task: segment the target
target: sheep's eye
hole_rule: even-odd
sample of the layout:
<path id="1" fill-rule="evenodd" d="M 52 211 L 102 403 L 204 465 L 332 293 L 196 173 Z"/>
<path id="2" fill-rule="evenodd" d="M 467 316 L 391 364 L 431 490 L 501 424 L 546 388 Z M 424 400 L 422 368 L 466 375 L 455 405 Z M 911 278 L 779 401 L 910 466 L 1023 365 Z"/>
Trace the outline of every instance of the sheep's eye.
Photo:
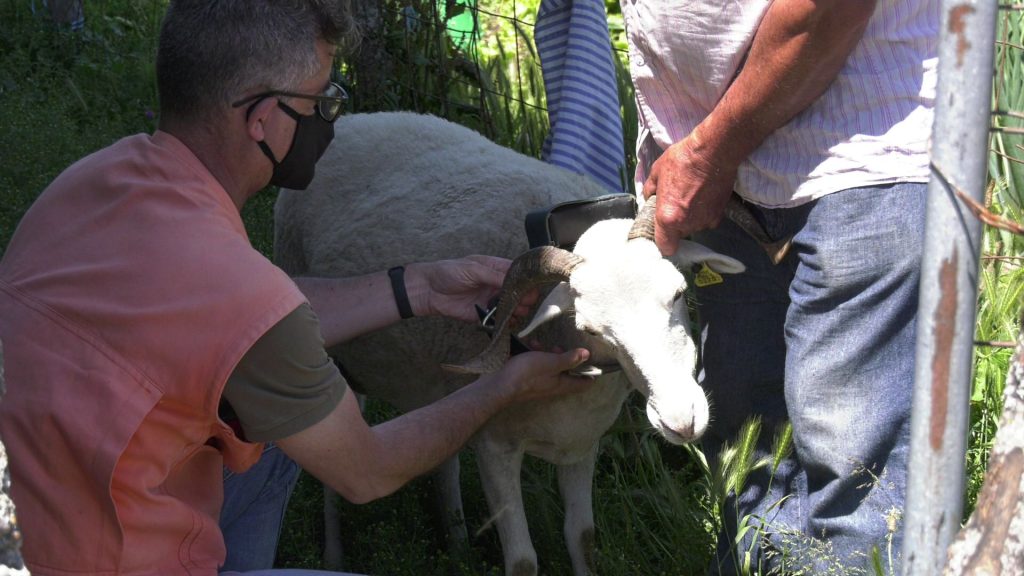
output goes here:
<path id="1" fill-rule="evenodd" d="M 673 296 L 672 301 L 673 304 L 677 302 L 681 298 L 685 295 L 685 291 L 683 287 L 679 287 Z"/>

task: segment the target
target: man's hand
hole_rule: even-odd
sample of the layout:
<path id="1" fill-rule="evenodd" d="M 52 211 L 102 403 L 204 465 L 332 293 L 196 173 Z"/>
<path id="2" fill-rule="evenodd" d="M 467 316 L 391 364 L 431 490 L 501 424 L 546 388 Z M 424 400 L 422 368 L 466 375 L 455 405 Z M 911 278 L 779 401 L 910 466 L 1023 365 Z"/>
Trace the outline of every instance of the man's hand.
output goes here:
<path id="1" fill-rule="evenodd" d="M 679 239 L 699 231 L 716 227 L 723 215 L 735 182 L 737 167 L 728 162 L 715 162 L 699 152 L 699 138 L 693 133 L 686 138 L 670 146 L 653 165 L 649 176 L 643 187 L 644 197 L 657 194 L 657 207 L 655 219 L 655 242 L 662 254 L 668 256 L 675 252 Z"/>
<path id="2" fill-rule="evenodd" d="M 406 271 L 411 301 L 415 315 L 441 315 L 469 322 L 479 322 L 474 305 L 487 309 L 490 302 L 498 293 L 511 262 L 506 258 L 478 255 L 471 255 L 464 258 L 408 265 Z M 536 302 L 538 295 L 535 289 L 521 299 L 515 315 L 521 317 L 529 313 L 530 306 Z"/>
<path id="3" fill-rule="evenodd" d="M 544 399 L 562 395 L 581 392 L 589 388 L 593 382 L 592 378 L 577 376 L 571 376 L 567 372 L 585 362 L 590 356 L 586 349 L 578 348 L 566 352 L 558 353 L 532 351 L 512 356 L 501 370 L 491 375 L 482 375 L 481 380 L 492 378 L 496 380 L 492 385 L 505 385 L 511 388 L 510 392 L 515 402 Z"/>

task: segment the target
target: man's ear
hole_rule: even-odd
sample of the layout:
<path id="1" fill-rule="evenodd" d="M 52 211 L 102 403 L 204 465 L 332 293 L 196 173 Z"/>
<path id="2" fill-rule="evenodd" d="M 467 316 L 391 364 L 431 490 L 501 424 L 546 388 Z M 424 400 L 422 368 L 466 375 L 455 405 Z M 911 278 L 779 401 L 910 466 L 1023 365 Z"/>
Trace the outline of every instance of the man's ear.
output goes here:
<path id="1" fill-rule="evenodd" d="M 256 142 L 262 141 L 266 138 L 265 129 L 265 125 L 277 103 L 277 99 L 268 97 L 261 100 L 251 107 L 247 109 L 246 125 L 249 136 Z"/>

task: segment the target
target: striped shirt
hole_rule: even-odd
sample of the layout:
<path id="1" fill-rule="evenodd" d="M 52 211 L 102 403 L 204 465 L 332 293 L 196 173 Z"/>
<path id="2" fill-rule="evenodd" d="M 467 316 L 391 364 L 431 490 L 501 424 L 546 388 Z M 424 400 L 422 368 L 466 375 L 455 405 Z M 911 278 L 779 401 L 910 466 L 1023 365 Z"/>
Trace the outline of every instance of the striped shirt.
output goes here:
<path id="1" fill-rule="evenodd" d="M 541 62 L 551 128 L 542 151 L 542 158 L 549 163 L 589 176 L 612 192 L 622 192 L 626 181 L 622 126 L 616 76 L 604 0 L 543 0 L 539 7 L 535 29 L 535 41 Z"/>
<path id="2" fill-rule="evenodd" d="M 928 146 L 934 106 L 940 11 L 938 0 L 880 0 L 862 38 L 833 83 L 819 99 L 774 133 L 740 166 L 735 190 L 744 198 L 766 207 L 792 207 L 839 190 L 899 182 L 928 182 Z M 714 108 L 739 69 L 771 0 L 701 0 L 686 2 L 662 0 L 622 0 L 622 6 L 630 48 L 631 72 L 635 88 L 639 119 L 637 187 L 640 191 L 648 168 L 661 150 L 686 137 Z"/>

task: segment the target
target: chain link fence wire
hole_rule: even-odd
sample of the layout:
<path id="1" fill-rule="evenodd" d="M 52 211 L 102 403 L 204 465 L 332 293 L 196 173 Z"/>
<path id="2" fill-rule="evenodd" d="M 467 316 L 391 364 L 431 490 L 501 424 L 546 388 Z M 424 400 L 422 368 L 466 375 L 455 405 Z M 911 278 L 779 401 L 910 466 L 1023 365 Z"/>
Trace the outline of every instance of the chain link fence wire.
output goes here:
<path id="1" fill-rule="evenodd" d="M 364 40 L 359 49 L 342 63 L 342 74 L 351 87 L 353 112 L 405 110 L 432 114 L 472 128 L 497 143 L 538 158 L 549 127 L 540 62 L 534 45 L 533 32 L 539 0 L 428 0 L 399 1 L 385 0 L 355 8 L 364 30 Z M 617 58 L 620 99 L 623 105 L 625 135 L 623 145 L 631 170 L 636 128 L 636 115 L 622 40 L 613 44 Z M 621 38 L 622 30 L 617 1 L 610 4 L 613 38 Z"/>

